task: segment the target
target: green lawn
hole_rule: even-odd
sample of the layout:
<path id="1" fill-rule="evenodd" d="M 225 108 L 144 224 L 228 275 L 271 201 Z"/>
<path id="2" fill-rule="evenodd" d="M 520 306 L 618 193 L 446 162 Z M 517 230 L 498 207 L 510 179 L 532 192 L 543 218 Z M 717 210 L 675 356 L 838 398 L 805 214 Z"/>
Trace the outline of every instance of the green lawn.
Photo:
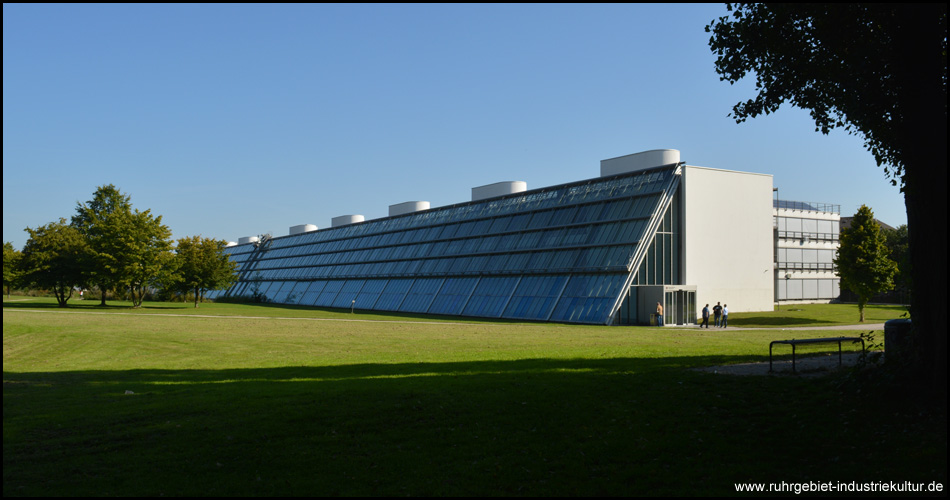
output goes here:
<path id="1" fill-rule="evenodd" d="M 119 304 L 103 309 L 84 303 L 62 310 L 41 300 L 4 303 L 4 495 L 193 495 L 197 496 L 302 495 L 735 495 L 735 482 L 862 481 L 946 481 L 946 418 L 895 396 L 857 393 L 844 374 L 818 379 L 789 377 L 736 377 L 694 372 L 688 368 L 768 359 L 768 341 L 788 337 L 779 330 L 711 331 L 421 319 L 404 316 L 227 304 L 152 304 L 138 311 Z M 836 313 L 816 314 L 833 325 Z M 841 334 L 815 330 L 814 336 Z"/>
<path id="2" fill-rule="evenodd" d="M 129 301 L 108 301 L 105 307 L 99 306 L 99 301 L 70 299 L 67 308 L 59 308 L 54 298 L 13 296 L 9 302 L 4 296 L 4 307 L 54 309 L 64 311 L 85 311 L 146 314 L 171 314 L 225 316 L 284 317 L 337 319 L 437 321 L 445 322 L 533 324 L 515 321 L 486 320 L 453 316 L 447 317 L 382 312 L 341 310 L 271 304 L 253 305 L 218 303 L 202 303 L 199 308 L 194 308 L 193 303 L 147 302 L 140 308 L 134 311 Z M 808 304 L 790 306 L 784 305 L 771 312 L 733 313 L 729 314 L 729 326 L 754 328 L 771 328 L 842 325 L 858 325 L 859 314 L 857 304 Z M 872 324 L 903 317 L 907 311 L 906 306 L 892 305 L 868 305 L 866 309 L 866 323 Z"/>

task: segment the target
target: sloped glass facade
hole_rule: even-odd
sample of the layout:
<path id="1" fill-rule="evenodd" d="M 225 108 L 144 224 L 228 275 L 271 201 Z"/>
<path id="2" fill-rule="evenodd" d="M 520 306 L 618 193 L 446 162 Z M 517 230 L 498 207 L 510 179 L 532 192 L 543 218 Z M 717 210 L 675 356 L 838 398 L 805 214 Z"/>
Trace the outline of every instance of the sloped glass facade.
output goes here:
<path id="1" fill-rule="evenodd" d="M 667 226 L 660 209 L 667 206 L 678 181 L 676 165 L 572 183 L 300 234 L 274 238 L 262 243 L 233 246 L 226 250 L 240 268 L 240 281 L 230 289 L 211 296 L 264 295 L 271 302 L 338 308 L 582 323 L 607 323 L 633 277 L 635 255 L 641 244 L 653 245 L 654 232 Z"/>

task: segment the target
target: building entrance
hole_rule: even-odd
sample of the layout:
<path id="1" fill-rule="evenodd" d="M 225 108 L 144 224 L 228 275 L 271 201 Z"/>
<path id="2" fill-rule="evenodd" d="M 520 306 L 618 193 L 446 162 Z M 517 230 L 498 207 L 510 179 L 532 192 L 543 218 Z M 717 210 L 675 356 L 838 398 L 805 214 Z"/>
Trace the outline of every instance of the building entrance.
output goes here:
<path id="1" fill-rule="evenodd" d="M 676 290 L 667 290 L 664 290 L 664 323 L 668 325 L 690 325 L 696 323 L 696 293 L 695 289 L 691 290 L 680 289 Z"/>
<path id="2" fill-rule="evenodd" d="M 644 286 L 631 286 L 627 296 L 621 306 L 618 323 L 625 324 L 656 325 L 656 303 L 661 302 L 664 306 L 664 325 L 691 325 L 696 323 L 697 314 L 696 309 L 696 286 L 686 285 L 646 285 Z"/>

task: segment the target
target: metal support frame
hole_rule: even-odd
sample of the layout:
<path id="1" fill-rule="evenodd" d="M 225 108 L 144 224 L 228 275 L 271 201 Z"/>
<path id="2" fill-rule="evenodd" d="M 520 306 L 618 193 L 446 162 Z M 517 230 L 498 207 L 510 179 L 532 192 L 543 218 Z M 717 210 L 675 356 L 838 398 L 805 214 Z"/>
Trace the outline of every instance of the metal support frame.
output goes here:
<path id="1" fill-rule="evenodd" d="M 862 353 L 866 350 L 865 344 L 863 339 L 859 337 L 836 337 L 834 338 L 796 339 L 772 341 L 769 346 L 770 354 L 770 366 L 769 373 L 773 372 L 773 346 L 776 344 L 787 344 L 792 346 L 792 361 L 793 373 L 796 373 L 796 345 L 801 344 L 838 343 L 839 352 L 839 367 L 842 367 L 842 352 L 841 343 L 845 341 L 850 341 L 853 343 L 861 342 L 862 346 Z"/>

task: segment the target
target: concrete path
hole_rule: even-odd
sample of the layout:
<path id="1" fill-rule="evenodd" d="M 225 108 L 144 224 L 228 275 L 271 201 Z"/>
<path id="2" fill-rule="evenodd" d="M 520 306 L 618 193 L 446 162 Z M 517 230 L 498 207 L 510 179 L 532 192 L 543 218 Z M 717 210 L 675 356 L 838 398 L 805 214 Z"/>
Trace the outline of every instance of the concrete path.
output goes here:
<path id="1" fill-rule="evenodd" d="M 772 366 L 773 372 L 769 371 L 769 362 L 744 363 L 695 368 L 695 370 L 709 373 L 729 375 L 790 375 L 802 377 L 813 377 L 831 374 L 842 368 L 848 368 L 857 364 L 861 357 L 861 353 L 849 352 L 843 353 L 840 366 L 837 352 L 797 357 L 795 364 L 795 372 L 792 371 L 792 363 L 791 359 L 774 360 Z"/>
<path id="2" fill-rule="evenodd" d="M 867 324 L 847 325 L 833 325 L 819 326 L 797 327 L 757 327 L 753 328 L 743 327 L 734 327 L 720 328 L 713 326 L 708 327 L 709 332 L 716 331 L 757 330 L 770 330 L 793 331 L 800 330 L 804 331 L 811 330 L 842 330 L 859 331 L 878 330 L 883 331 L 884 327 L 884 323 L 865 323 Z M 688 325 L 680 326 L 676 325 L 669 328 L 700 329 L 697 325 Z M 707 328 L 702 328 L 703 331 Z"/>

